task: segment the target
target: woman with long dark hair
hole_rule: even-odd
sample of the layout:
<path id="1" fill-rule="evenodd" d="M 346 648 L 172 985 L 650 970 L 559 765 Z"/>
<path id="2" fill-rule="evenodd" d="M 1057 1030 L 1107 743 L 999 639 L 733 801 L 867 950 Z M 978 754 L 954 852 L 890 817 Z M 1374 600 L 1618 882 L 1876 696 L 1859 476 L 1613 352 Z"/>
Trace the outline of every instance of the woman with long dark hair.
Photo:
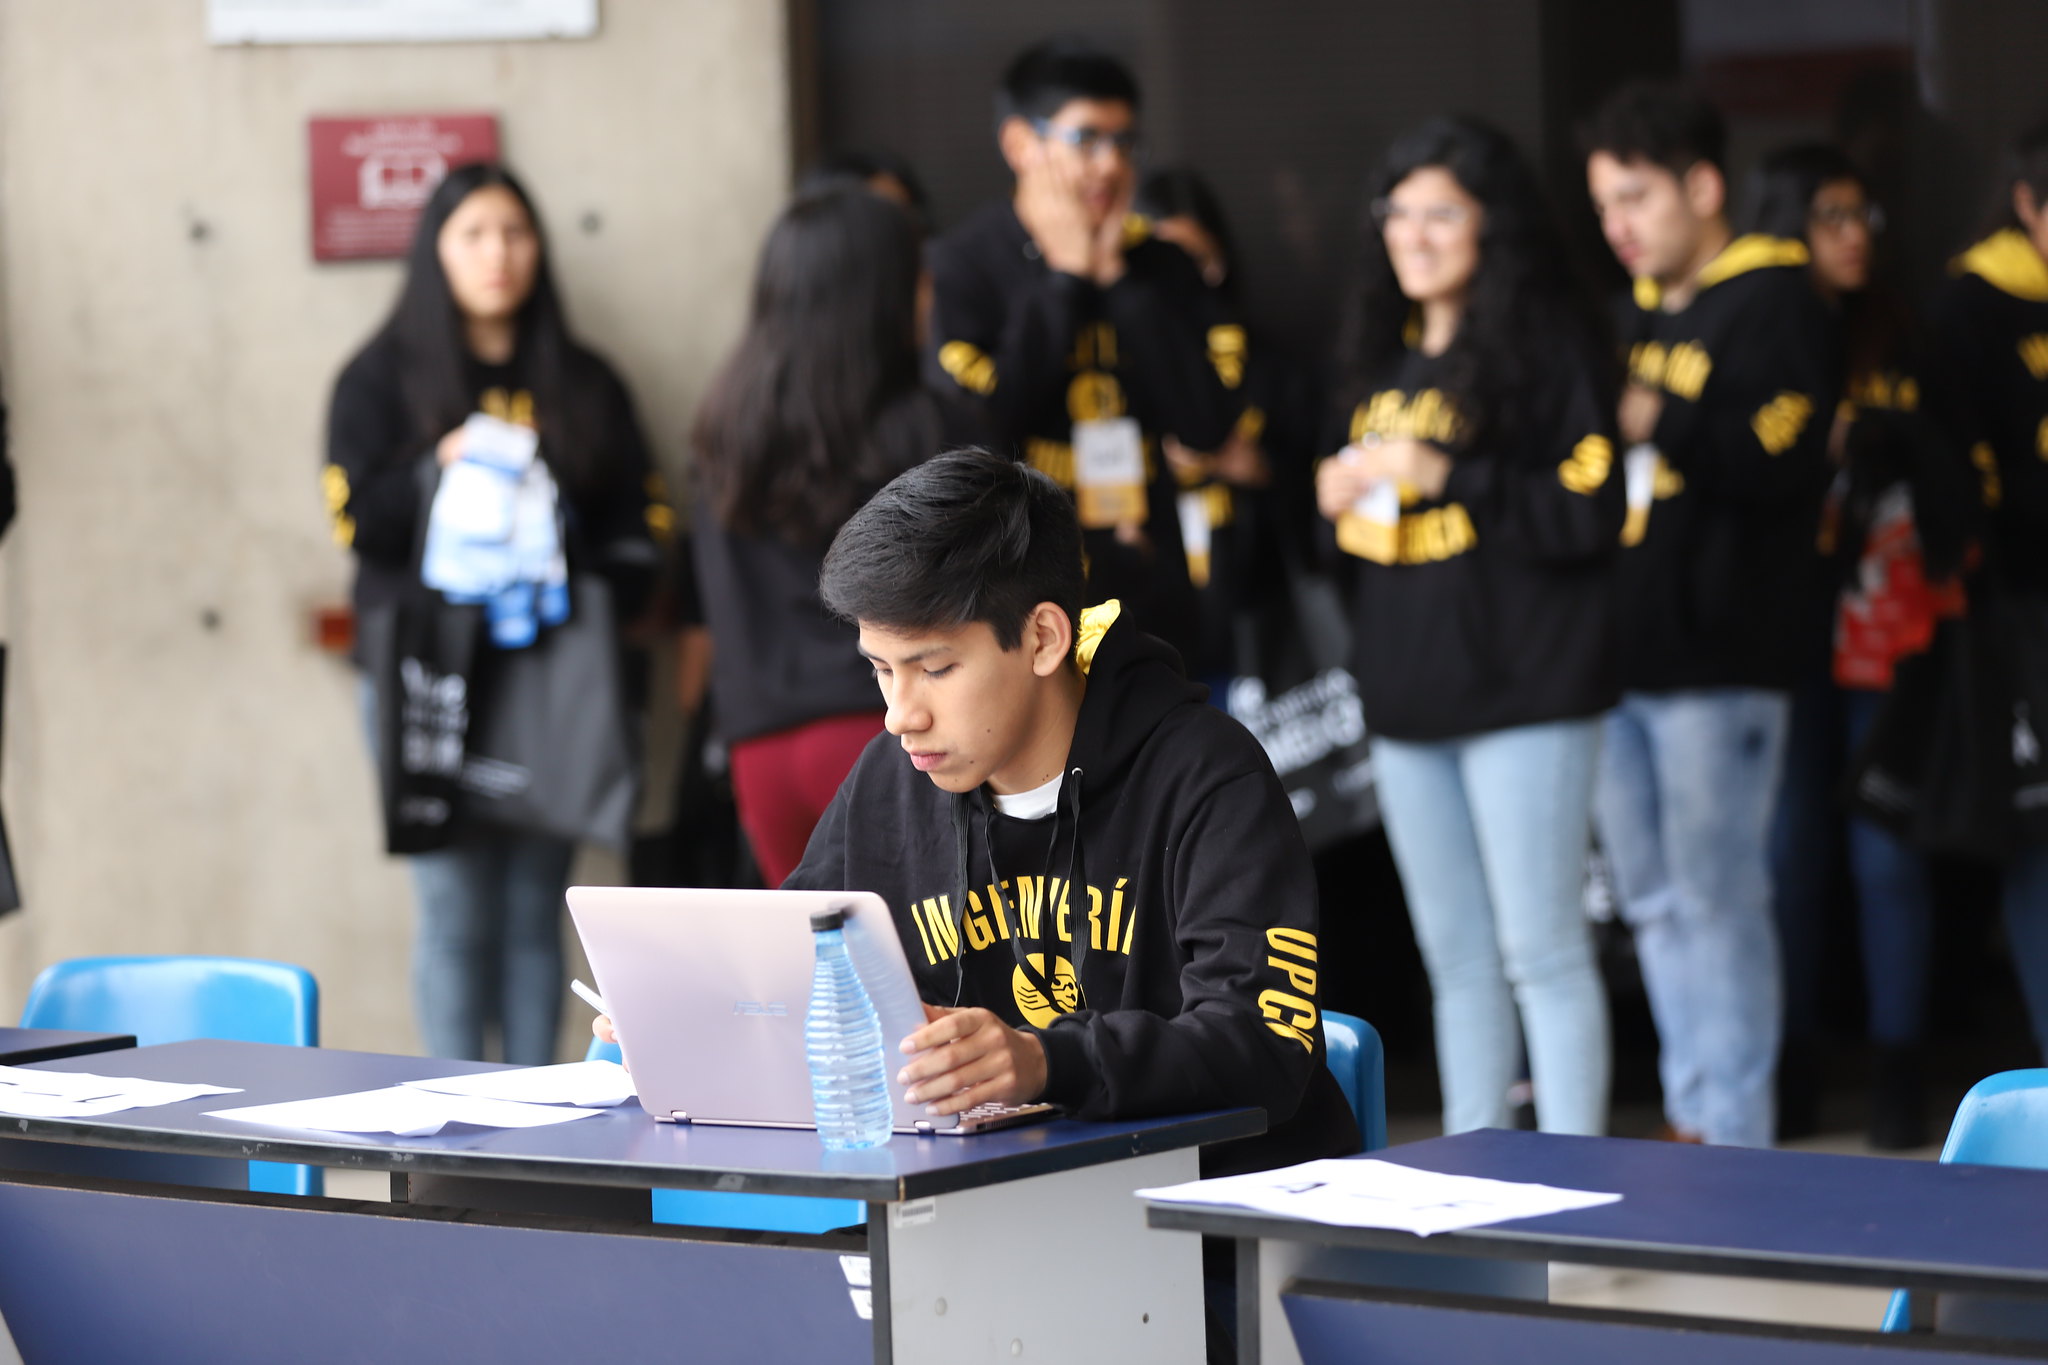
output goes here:
<path id="1" fill-rule="evenodd" d="M 1827 953 L 1823 929 L 1843 762 L 1868 735 L 1901 660 L 1928 648 L 1940 618 L 1960 613 L 1964 601 L 1956 578 L 1967 523 L 1967 485 L 1952 476 L 1957 463 L 1921 405 L 1921 366 L 1905 307 L 1875 273 L 1877 240 L 1884 220 L 1861 172 L 1842 151 L 1826 144 L 1801 144 L 1774 151 L 1754 171 L 1747 230 L 1805 242 L 1810 253 L 1810 279 L 1837 319 L 1843 386 L 1829 446 L 1839 469 L 1819 538 L 1834 562 L 1816 631 L 1816 676 L 1797 694 L 1773 833 L 1774 890 L 1786 981 L 1786 1032 L 1779 1084 L 1781 1137 L 1814 1131 L 1820 1029 L 1818 996 Z M 1851 814 L 1847 823 L 1848 863 L 1856 892 L 1872 1061 L 1871 1143 L 1881 1149 L 1915 1148 L 1927 1139 L 1919 1053 L 1924 1027 L 1934 912 L 1926 856 L 1872 820 Z"/>
<path id="2" fill-rule="evenodd" d="M 854 631 L 828 614 L 815 589 L 823 555 L 840 526 L 878 489 L 901 471 L 973 435 L 919 380 L 919 301 L 922 273 L 919 231 L 903 208 L 863 188 L 830 187 L 794 200 L 772 226 L 760 256 L 746 329 L 699 410 L 692 436 L 695 484 L 692 547 L 714 650 L 711 697 L 721 732 L 732 745 L 732 778 L 740 818 L 768 884 L 778 886 L 799 863 L 813 827 L 866 743 L 883 729 L 873 670 L 858 655 Z"/>
<path id="3" fill-rule="evenodd" d="M 1446 1131 L 1505 1125 L 1525 1039 L 1539 1125 L 1548 1132 L 1601 1133 L 1606 1123 L 1610 1047 L 1606 1004 L 1580 896 L 1601 713 L 1616 701 L 1609 586 L 1625 513 L 1612 439 L 1614 380 L 1596 311 L 1576 287 L 1558 229 L 1525 160 L 1505 134 L 1472 119 L 1436 118 L 1394 144 L 1374 187 L 1360 273 L 1345 303 L 1336 376 L 1338 451 L 1317 468 L 1317 498 L 1349 569 L 1356 661 L 1385 823 L 1432 988 Z"/>
<path id="4" fill-rule="evenodd" d="M 557 485 L 568 561 L 608 578 L 620 619 L 627 619 L 647 595 L 658 562 L 654 536 L 667 534 L 669 519 L 627 391 L 611 368 L 571 334 L 555 289 L 538 216 L 520 183 L 500 166 L 481 164 L 456 168 L 441 182 L 422 211 L 398 301 L 385 323 L 341 373 L 332 396 L 324 486 L 337 539 L 357 556 L 354 598 L 358 611 L 384 606 L 416 588 L 424 502 L 435 473 L 464 458 L 464 422 L 477 412 L 537 430 L 540 458 Z M 479 1059 L 495 1026 L 507 1061 L 534 1066 L 552 1061 L 562 985 L 559 915 L 574 847 L 567 839 L 479 826 L 465 831 L 447 849 L 410 856 L 419 909 L 413 973 L 417 1015 L 430 1054 Z"/>

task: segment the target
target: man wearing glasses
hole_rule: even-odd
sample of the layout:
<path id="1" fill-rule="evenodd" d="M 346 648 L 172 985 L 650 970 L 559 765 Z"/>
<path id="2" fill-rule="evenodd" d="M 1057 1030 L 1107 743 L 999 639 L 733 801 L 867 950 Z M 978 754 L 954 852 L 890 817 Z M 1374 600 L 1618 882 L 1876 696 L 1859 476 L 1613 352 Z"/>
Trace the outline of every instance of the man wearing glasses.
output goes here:
<path id="1" fill-rule="evenodd" d="M 1151 236 L 1147 222 L 1132 215 L 1139 93 L 1133 76 L 1116 58 L 1075 40 L 1052 40 L 1029 49 L 1009 64 L 997 93 L 997 141 L 1016 182 L 1012 197 L 983 207 L 933 244 L 934 323 L 930 358 L 943 383 L 982 407 L 1003 447 L 1075 493 L 1095 597 L 1118 598 L 1144 627 L 1190 654 L 1200 627 L 1189 561 L 1207 555 L 1200 499 L 1180 497 L 1182 478 L 1161 451 L 1166 436 L 1197 453 L 1222 447 L 1243 405 L 1234 391 L 1244 369 L 1243 329 L 1224 316 L 1187 253 Z"/>

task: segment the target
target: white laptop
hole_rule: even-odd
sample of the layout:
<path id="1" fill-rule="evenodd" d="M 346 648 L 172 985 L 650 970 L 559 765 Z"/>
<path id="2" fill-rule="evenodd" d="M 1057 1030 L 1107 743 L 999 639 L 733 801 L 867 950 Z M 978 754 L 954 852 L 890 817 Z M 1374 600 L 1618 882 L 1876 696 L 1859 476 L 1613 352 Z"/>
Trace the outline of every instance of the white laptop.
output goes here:
<path id="1" fill-rule="evenodd" d="M 888 907 L 873 893 L 592 887 L 571 887 L 566 899 L 598 987 L 609 1008 L 643 1108 L 659 1121 L 793 1128 L 815 1127 L 804 1031 L 816 953 L 809 917 L 820 910 L 845 909 L 848 948 L 880 1018 L 897 1132 L 967 1134 L 1041 1120 L 1059 1112 L 1053 1105 L 988 1106 L 936 1119 L 906 1100 L 895 1075 L 908 1060 L 896 1046 L 925 1022 L 915 985 Z"/>

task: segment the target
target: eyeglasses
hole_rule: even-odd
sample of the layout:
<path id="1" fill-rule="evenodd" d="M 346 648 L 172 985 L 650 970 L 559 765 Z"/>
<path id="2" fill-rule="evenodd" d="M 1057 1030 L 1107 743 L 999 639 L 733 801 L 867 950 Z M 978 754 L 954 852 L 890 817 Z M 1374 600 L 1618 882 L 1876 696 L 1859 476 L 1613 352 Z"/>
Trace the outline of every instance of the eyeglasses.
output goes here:
<path id="1" fill-rule="evenodd" d="M 1439 204 L 1420 209 L 1407 208 L 1386 197 L 1374 199 L 1369 207 L 1372 220 L 1381 232 L 1393 225 L 1414 225 L 1426 229 L 1450 230 L 1462 227 L 1472 220 L 1472 212 L 1467 206 L 1456 204 Z"/>
<path id="2" fill-rule="evenodd" d="M 1107 146 L 1127 158 L 1133 156 L 1138 146 L 1138 135 L 1135 130 L 1109 131 L 1088 126 L 1075 127 L 1056 125 L 1047 120 L 1033 120 L 1033 127 L 1041 136 L 1058 141 L 1074 149 L 1085 159 L 1092 159 Z"/>
<path id="3" fill-rule="evenodd" d="M 1875 204 L 1867 204 L 1857 209 L 1841 205 L 1824 205 L 1813 210 L 1809 218 L 1810 226 L 1837 233 L 1859 222 L 1873 234 L 1881 233 L 1887 224 L 1883 209 Z"/>

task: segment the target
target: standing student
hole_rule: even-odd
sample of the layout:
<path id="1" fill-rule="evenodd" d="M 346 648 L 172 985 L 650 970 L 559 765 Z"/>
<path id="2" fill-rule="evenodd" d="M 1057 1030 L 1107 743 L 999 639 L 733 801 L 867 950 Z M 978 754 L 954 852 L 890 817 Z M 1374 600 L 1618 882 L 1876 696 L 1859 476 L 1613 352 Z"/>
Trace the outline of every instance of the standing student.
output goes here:
<path id="1" fill-rule="evenodd" d="M 1268 493 L 1275 481 L 1275 454 L 1295 473 L 1305 470 L 1317 415 L 1304 378 L 1270 347 L 1229 340 L 1232 324 L 1219 324 L 1218 375 L 1237 413 L 1229 434 L 1217 451 L 1196 450 L 1171 437 L 1161 443 L 1179 488 L 1177 504 L 1190 575 L 1200 603 L 1200 647 L 1187 661 L 1191 673 L 1211 686 L 1212 700 L 1222 705 L 1235 664 L 1238 615 L 1250 609 L 1278 570 L 1279 547 Z M 1170 167 L 1147 175 L 1139 186 L 1134 205 L 1156 239 L 1177 245 L 1192 259 L 1220 317 L 1240 317 L 1233 236 L 1216 194 L 1195 170 Z"/>
<path id="2" fill-rule="evenodd" d="M 600 572 L 610 581 L 620 621 L 631 619 L 648 598 L 657 571 L 656 539 L 672 527 L 628 393 L 612 368 L 571 334 L 553 283 L 538 216 L 521 185 L 500 166 L 472 164 L 449 173 L 423 209 L 399 298 L 389 319 L 337 378 L 330 409 L 324 485 L 336 540 L 357 557 L 353 598 L 358 609 L 391 602 L 416 579 L 422 468 L 462 459 L 465 419 L 479 412 L 537 429 L 542 460 L 559 486 L 570 565 Z M 409 857 L 419 905 L 413 981 L 417 1014 L 428 1052 L 444 1058 L 483 1058 L 487 1034 L 500 1033 L 505 1060 L 529 1066 L 551 1062 L 563 984 L 559 920 L 574 845 L 561 837 L 473 827 L 447 849 Z M 366 709 L 375 700 L 366 678 Z"/>
<path id="3" fill-rule="evenodd" d="M 1747 230 L 1807 243 L 1812 283 L 1832 314 L 1843 372 L 1842 398 L 1831 420 L 1828 453 L 1837 470 L 1822 520 L 1820 542 L 1833 567 L 1825 582 L 1828 626 L 1820 675 L 1801 681 L 1774 833 L 1776 921 L 1782 938 L 1787 1021 L 1780 1077 L 1780 1134 L 1812 1130 L 1821 979 L 1839 965 L 1825 935 L 1826 869 L 1832 864 L 1844 759 L 1861 746 L 1888 694 L 1899 662 L 1928 648 L 1939 620 L 1962 608 L 1957 570 L 1965 533 L 1967 489 L 1955 476 L 1950 451 L 1921 402 L 1925 366 L 1903 306 L 1874 273 L 1882 214 L 1856 165 L 1832 145 L 1810 144 L 1782 148 L 1762 161 L 1754 179 Z M 1934 896 L 1926 856 L 1874 821 L 1851 814 L 1846 826 L 1849 869 L 1855 892 L 1872 1064 L 1870 1141 L 1881 1150 L 1911 1149 L 1926 1141 L 1919 1052 L 1924 1030 Z"/>
<path id="4" fill-rule="evenodd" d="M 2002 596 L 2012 607 L 2007 626 L 2024 628 L 2036 637 L 2048 630 L 2048 122 L 2029 128 L 2012 144 L 2001 176 L 1996 228 L 1953 262 L 1953 275 L 1934 311 L 1929 403 L 1977 477 L 1986 546 L 1982 590 Z M 2005 926 L 2038 1047 L 2048 1058 L 2048 843 L 2016 850 L 2006 867 L 2002 899 Z"/>
<path id="5" fill-rule="evenodd" d="M 1768 1146 L 1774 1133 L 1773 1075 L 1782 1024 L 1779 955 L 1771 908 L 1768 833 L 1782 765 L 1790 698 L 1813 626 L 1809 586 L 1818 569 L 1813 539 L 1829 469 L 1825 449 L 1835 392 L 1829 319 L 1808 278 L 1809 253 L 1801 241 L 1758 234 L 1733 237 L 1726 212 L 1725 132 L 1717 111 L 1683 87 L 1643 83 L 1622 88 L 1602 106 L 1584 132 L 1590 193 L 1608 243 L 1636 283 L 1624 317 L 1629 376 L 1618 410 L 1629 509 L 1619 581 L 1622 701 L 1607 723 L 1594 806 L 1657 1025 L 1666 1116 L 1674 1136 L 1733 1145 Z"/>
<path id="6" fill-rule="evenodd" d="M 1624 511 L 1612 437 L 1615 367 L 1594 310 L 1575 289 L 1559 232 L 1526 162 L 1504 133 L 1473 120 L 1437 118 L 1395 144 L 1377 180 L 1361 278 L 1346 302 L 1337 367 L 1342 450 L 1319 465 L 1316 494 L 1349 568 L 1357 675 L 1370 722 L 1382 813 L 1432 987 L 1446 1132 L 1511 1125 L 1508 1096 L 1526 1044 L 1540 1126 L 1547 1131 L 1597 1135 L 1606 1129 L 1610 1047 L 1605 996 L 1580 899 L 1601 715 L 1615 700 L 1612 575 Z"/>
<path id="7" fill-rule="evenodd" d="M 997 137 L 1016 184 L 1011 198 L 984 206 L 932 245 L 936 324 L 930 354 L 934 376 L 978 404 L 1001 445 L 1076 494 L 1094 593 L 1119 599 L 1151 630 L 1191 655 L 1199 652 L 1199 610 L 1178 519 L 1178 481 L 1160 446 L 1169 435 L 1196 452 L 1221 449 L 1237 414 L 1221 373 L 1242 360 L 1243 330 L 1215 312 L 1215 299 L 1184 252 L 1152 237 L 1145 222 L 1131 214 L 1139 93 L 1131 73 L 1117 59 L 1077 41 L 1053 40 L 1031 48 L 1009 64 L 997 95 Z"/>
<path id="8" fill-rule="evenodd" d="M 883 727 L 871 674 L 851 647 L 852 632 L 819 602 L 816 584 L 823 552 L 848 516 L 889 479 L 964 435 L 959 406 L 925 389 L 919 378 L 917 299 L 921 269 L 918 231 L 903 208 L 863 188 L 842 187 L 796 198 L 771 227 L 758 264 L 748 326 L 705 398 L 692 432 L 697 486 L 692 547 L 713 652 L 711 690 L 720 731 L 731 745 L 733 786 L 740 819 L 768 885 L 778 885 L 795 869 L 817 821 L 861 751 Z"/>

